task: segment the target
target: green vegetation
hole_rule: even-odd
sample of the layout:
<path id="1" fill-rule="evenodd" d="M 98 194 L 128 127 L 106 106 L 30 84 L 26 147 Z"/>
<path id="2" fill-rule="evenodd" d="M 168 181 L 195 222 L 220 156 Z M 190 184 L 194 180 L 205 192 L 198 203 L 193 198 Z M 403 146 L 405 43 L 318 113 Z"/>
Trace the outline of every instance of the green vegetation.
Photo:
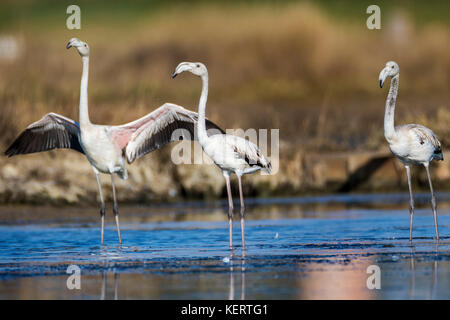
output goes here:
<path id="1" fill-rule="evenodd" d="M 56 26 L 65 20 L 65 9 L 72 4 L 78 4 L 82 9 L 86 19 L 94 21 L 99 24 L 107 23 L 112 21 L 130 24 L 146 18 L 152 14 L 164 14 L 165 11 L 183 7 L 198 7 L 213 6 L 222 8 L 259 7 L 283 8 L 304 1 L 287 0 L 283 1 L 265 0 L 190 0 L 142 0 L 120 1 L 98 0 L 81 0 L 76 1 L 42 0 L 37 1 L 27 0 L 4 0 L 0 5 L 0 26 L 6 28 L 21 25 L 31 25 L 35 24 Z M 398 9 L 405 10 L 419 24 L 438 22 L 446 24 L 450 24 L 450 3 L 445 1 L 424 1 L 418 0 L 400 1 L 384 0 L 374 3 L 381 7 L 383 11 L 392 12 Z M 324 0 L 308 1 L 317 5 L 330 15 L 336 18 L 357 23 L 361 22 L 361 15 L 369 5 L 374 4 L 373 0 L 338 0 L 334 1 Z"/>

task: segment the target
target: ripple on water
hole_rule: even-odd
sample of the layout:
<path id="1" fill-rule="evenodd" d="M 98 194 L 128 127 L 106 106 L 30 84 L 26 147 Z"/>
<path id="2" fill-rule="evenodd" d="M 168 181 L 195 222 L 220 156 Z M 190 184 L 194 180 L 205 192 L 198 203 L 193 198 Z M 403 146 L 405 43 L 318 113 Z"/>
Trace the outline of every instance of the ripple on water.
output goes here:
<path id="1" fill-rule="evenodd" d="M 392 276 L 389 270 L 402 270 L 410 273 L 410 261 L 415 260 L 417 264 L 441 262 L 439 274 L 448 275 L 450 271 L 450 219 L 449 211 L 441 210 L 439 218 L 442 239 L 438 247 L 433 239 L 434 234 L 433 219 L 429 214 L 418 214 L 414 221 L 414 241 L 412 246 L 409 241 L 409 217 L 407 211 L 392 215 L 390 210 L 343 210 L 329 214 L 324 218 L 303 218 L 268 220 L 251 220 L 246 223 L 246 250 L 244 256 L 241 248 L 239 222 L 235 223 L 233 234 L 235 249 L 230 251 L 228 247 L 228 222 L 203 222 L 199 221 L 131 224 L 124 223 L 122 234 L 124 245 L 119 246 L 114 224 L 109 224 L 105 231 L 105 246 L 99 246 L 99 226 L 91 225 L 81 228 L 75 224 L 46 227 L 41 225 L 9 226 L 0 226 L 0 280 L 28 276 L 53 275 L 66 275 L 67 266 L 71 264 L 81 265 L 84 274 L 96 274 L 107 271 L 130 274 L 192 275 L 221 274 L 244 269 L 252 277 L 277 275 L 278 279 L 287 278 L 286 286 L 293 281 L 288 278 L 297 273 L 312 278 L 316 273 L 339 272 L 361 270 L 374 263 L 386 265 L 387 277 Z"/>

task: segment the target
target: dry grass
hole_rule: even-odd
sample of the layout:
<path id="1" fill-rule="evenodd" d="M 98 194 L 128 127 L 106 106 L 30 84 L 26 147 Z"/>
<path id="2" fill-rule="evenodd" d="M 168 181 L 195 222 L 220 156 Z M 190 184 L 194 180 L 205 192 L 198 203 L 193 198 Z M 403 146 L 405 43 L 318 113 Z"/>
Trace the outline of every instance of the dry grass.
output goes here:
<path id="1" fill-rule="evenodd" d="M 208 65 L 210 76 L 210 94 L 207 115 L 225 128 L 280 128 L 280 139 L 299 148 L 316 151 L 326 150 L 375 149 L 384 144 L 382 131 L 384 104 L 387 89 L 380 90 L 377 85 L 378 74 L 387 60 L 396 60 L 401 68 L 400 96 L 398 100 L 397 121 L 419 122 L 432 128 L 446 144 L 450 140 L 448 107 L 450 75 L 450 31 L 448 26 L 430 23 L 417 28 L 409 17 L 399 13 L 384 25 L 382 31 L 369 31 L 364 26 L 335 20 L 312 5 L 303 3 L 279 7 L 265 5 L 259 6 L 228 8 L 202 6 L 191 9 L 181 7 L 124 25 L 90 25 L 77 34 L 63 29 L 43 29 L 38 32 L 31 27 L 11 32 L 21 40 L 21 55 L 13 62 L 0 61 L 0 106 L 0 145 L 5 147 L 21 129 L 51 110 L 73 118 L 78 118 L 78 101 L 81 64 L 77 53 L 63 49 L 66 41 L 76 34 L 91 45 L 91 58 L 89 92 L 90 112 L 93 122 L 117 124 L 133 120 L 149 112 L 166 101 L 196 109 L 200 88 L 200 80 L 190 75 L 182 75 L 174 81 L 169 78 L 174 68 L 180 61 L 202 61 Z"/>

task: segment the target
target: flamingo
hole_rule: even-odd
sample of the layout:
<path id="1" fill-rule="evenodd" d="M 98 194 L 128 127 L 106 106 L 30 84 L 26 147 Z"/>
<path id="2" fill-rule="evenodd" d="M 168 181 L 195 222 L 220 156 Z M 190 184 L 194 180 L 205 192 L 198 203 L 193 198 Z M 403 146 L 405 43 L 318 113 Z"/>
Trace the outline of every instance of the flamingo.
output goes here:
<path id="1" fill-rule="evenodd" d="M 443 156 L 441 144 L 437 137 L 432 130 L 421 125 L 415 124 L 407 124 L 394 127 L 394 119 L 395 105 L 398 92 L 399 80 L 399 65 L 395 62 L 389 61 L 380 73 L 379 78 L 379 82 L 381 89 L 387 77 L 391 77 L 391 83 L 386 102 L 384 124 L 384 134 L 391 151 L 404 165 L 406 170 L 409 189 L 410 201 L 410 229 L 409 238 L 412 242 L 412 231 L 414 208 L 414 202 L 411 184 L 411 178 L 410 165 L 422 165 L 426 168 L 431 195 L 431 203 L 434 219 L 436 239 L 439 240 L 436 202 L 429 169 L 430 162 L 434 160 L 438 161 L 443 160 Z"/>
<path id="2" fill-rule="evenodd" d="M 19 155 L 46 151 L 58 148 L 72 149 L 84 154 L 92 167 L 96 177 L 101 203 L 100 213 L 101 217 L 101 244 L 104 244 L 104 227 L 105 205 L 99 175 L 100 173 L 109 174 L 111 179 L 114 203 L 113 207 L 119 242 L 122 243 L 119 221 L 119 216 L 114 179 L 114 173 L 126 181 L 128 177 L 125 160 L 130 164 L 139 158 L 179 138 L 190 139 L 194 137 L 194 125 L 198 118 L 197 114 L 175 104 L 166 103 L 147 115 L 135 121 L 122 125 L 117 126 L 97 125 L 90 122 L 88 110 L 88 92 L 89 46 L 84 42 L 76 38 L 72 38 L 65 48 L 75 47 L 82 59 L 83 66 L 80 90 L 79 117 L 79 123 L 71 119 L 55 113 L 48 113 L 38 121 L 31 124 L 22 132 L 5 152 L 8 157 Z M 208 119 L 206 127 L 224 132 Z"/>
<path id="3" fill-rule="evenodd" d="M 245 249 L 244 224 L 244 213 L 245 209 L 242 188 L 242 183 L 241 179 L 242 175 L 252 173 L 261 169 L 270 174 L 271 170 L 271 163 L 265 158 L 260 150 L 257 146 L 246 139 L 237 136 L 226 134 L 219 134 L 212 136 L 208 136 L 206 131 L 205 120 L 206 105 L 208 93 L 208 72 L 206 67 L 203 63 L 181 62 L 176 68 L 172 75 L 172 79 L 182 72 L 188 71 L 200 77 L 202 81 L 202 90 L 198 108 L 199 119 L 197 125 L 198 140 L 203 150 L 221 170 L 226 182 L 229 208 L 228 219 L 229 217 L 229 242 L 230 250 L 232 247 L 232 234 L 233 204 L 230 183 L 230 176 L 234 173 L 238 177 L 240 200 L 241 228 L 242 248 Z"/>

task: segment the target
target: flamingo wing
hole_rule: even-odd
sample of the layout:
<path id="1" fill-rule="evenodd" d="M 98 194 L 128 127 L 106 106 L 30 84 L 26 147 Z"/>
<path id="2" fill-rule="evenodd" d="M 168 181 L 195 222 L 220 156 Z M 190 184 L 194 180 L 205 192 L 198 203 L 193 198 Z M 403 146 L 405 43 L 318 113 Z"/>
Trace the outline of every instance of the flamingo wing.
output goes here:
<path id="1" fill-rule="evenodd" d="M 258 166 L 270 173 L 272 168 L 270 161 L 266 159 L 259 148 L 255 144 L 251 142 L 246 139 L 236 136 L 228 136 L 227 134 L 227 138 L 232 137 L 233 138 L 231 142 L 233 150 L 237 156 L 245 160 L 249 166 Z"/>
<path id="2" fill-rule="evenodd" d="M 438 138 L 434 132 L 428 128 L 421 125 L 415 124 L 407 124 L 399 127 L 403 129 L 409 130 L 414 133 L 416 137 L 418 142 L 422 145 L 425 143 L 428 143 L 432 145 L 436 152 L 442 152 L 442 149 L 441 144 Z"/>
<path id="3" fill-rule="evenodd" d="M 79 141 L 80 129 L 79 124 L 75 121 L 55 113 L 48 113 L 38 121 L 33 123 L 26 128 L 16 139 L 5 152 L 5 155 L 9 157 L 20 154 L 26 154 L 47 151 L 59 148 L 73 149 L 81 153 L 84 153 Z"/>
<path id="4" fill-rule="evenodd" d="M 153 151 L 162 147 L 171 142 L 182 140 L 194 140 L 196 137 L 195 133 L 196 123 L 198 120 L 198 114 L 188 110 L 178 105 L 166 103 L 146 116 L 133 122 L 117 127 L 112 128 L 111 134 L 114 140 L 123 151 L 129 164 L 137 159 Z M 212 122 L 206 119 L 206 128 L 211 135 L 217 133 L 224 133 L 222 129 Z"/>

